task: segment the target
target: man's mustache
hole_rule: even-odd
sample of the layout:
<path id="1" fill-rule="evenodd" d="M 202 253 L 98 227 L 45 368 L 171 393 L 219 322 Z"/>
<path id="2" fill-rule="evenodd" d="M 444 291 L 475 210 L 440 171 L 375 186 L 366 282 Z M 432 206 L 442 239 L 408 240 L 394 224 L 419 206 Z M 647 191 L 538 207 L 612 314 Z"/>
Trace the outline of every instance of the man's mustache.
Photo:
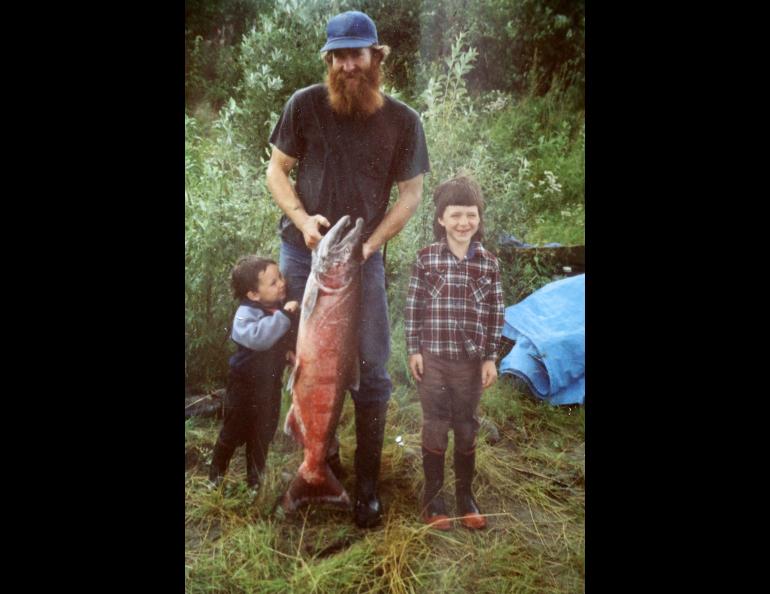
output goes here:
<path id="1" fill-rule="evenodd" d="M 349 71 L 338 69 L 329 68 L 327 72 L 327 83 L 330 93 L 329 99 L 333 109 L 338 113 L 349 115 L 369 115 L 381 107 L 383 101 L 379 91 L 379 68 L 378 64 L 372 64 L 368 70 L 357 67 Z"/>

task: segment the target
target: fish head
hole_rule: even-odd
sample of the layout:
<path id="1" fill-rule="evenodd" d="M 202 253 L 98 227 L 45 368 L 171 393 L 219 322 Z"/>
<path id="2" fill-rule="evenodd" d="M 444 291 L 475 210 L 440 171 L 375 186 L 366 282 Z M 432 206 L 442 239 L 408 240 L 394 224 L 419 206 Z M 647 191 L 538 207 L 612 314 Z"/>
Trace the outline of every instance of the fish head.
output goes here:
<path id="1" fill-rule="evenodd" d="M 345 215 L 325 234 L 312 254 L 312 267 L 321 282 L 326 286 L 333 288 L 341 287 L 349 283 L 353 276 L 358 270 L 363 259 L 362 252 L 362 239 L 364 223 L 362 218 L 358 218 L 351 229 L 351 219 L 350 215 Z"/>

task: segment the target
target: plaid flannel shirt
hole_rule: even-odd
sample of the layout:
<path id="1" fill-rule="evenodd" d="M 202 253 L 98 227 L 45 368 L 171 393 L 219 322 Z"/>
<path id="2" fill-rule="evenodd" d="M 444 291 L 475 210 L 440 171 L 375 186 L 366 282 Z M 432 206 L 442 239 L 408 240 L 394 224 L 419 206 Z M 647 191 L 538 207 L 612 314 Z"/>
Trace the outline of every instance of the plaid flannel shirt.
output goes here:
<path id="1" fill-rule="evenodd" d="M 497 258 L 478 242 L 472 242 L 464 260 L 459 260 L 449 249 L 445 240 L 421 249 L 413 267 L 407 299 L 405 329 L 408 353 L 412 354 L 427 351 L 434 355 L 449 359 L 472 358 L 496 361 L 503 324 L 503 297 Z"/>

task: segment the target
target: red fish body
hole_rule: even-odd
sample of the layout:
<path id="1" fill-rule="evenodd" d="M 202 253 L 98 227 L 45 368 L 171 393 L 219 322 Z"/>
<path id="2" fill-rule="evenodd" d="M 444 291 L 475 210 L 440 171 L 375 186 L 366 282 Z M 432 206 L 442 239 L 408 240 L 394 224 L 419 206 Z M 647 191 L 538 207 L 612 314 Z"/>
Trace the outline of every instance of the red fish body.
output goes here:
<path id="1" fill-rule="evenodd" d="M 313 260 L 303 299 L 297 342 L 295 367 L 290 380 L 293 404 L 286 417 L 285 431 L 304 447 L 304 459 L 282 501 L 284 509 L 291 511 L 306 503 L 329 503 L 350 506 L 349 496 L 326 462 L 328 452 L 333 440 L 347 389 L 358 389 L 359 358 L 358 353 L 358 320 L 361 289 L 361 234 L 364 222 L 360 218 L 353 229 L 345 236 L 350 217 L 345 216 L 325 235 L 313 253 Z"/>

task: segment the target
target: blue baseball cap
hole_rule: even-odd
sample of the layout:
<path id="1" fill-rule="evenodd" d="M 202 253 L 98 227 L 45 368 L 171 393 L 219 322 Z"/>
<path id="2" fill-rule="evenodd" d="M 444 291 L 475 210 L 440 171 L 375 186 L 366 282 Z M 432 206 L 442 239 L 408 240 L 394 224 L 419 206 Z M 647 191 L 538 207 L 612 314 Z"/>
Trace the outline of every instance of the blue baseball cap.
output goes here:
<path id="1" fill-rule="evenodd" d="M 379 43 L 375 23 L 368 15 L 358 11 L 347 11 L 331 18 L 327 25 L 327 42 L 320 51 L 324 52 L 338 49 L 370 47 Z"/>

